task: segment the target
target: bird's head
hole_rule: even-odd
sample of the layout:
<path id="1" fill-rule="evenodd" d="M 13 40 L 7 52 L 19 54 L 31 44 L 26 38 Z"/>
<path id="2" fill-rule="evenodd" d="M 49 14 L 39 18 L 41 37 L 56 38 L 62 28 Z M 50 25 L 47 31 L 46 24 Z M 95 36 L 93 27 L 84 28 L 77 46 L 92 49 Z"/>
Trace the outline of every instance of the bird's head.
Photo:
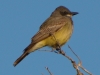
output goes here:
<path id="1" fill-rule="evenodd" d="M 67 16 L 71 17 L 79 13 L 77 12 L 72 12 L 67 8 L 63 6 L 60 6 L 56 8 L 52 14 L 52 16 Z"/>

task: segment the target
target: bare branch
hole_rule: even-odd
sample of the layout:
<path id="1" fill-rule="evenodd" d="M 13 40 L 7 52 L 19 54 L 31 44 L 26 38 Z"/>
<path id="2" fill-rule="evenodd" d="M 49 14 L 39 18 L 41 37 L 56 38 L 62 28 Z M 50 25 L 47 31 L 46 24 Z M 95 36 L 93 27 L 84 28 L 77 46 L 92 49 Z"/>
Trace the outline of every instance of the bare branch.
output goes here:
<path id="1" fill-rule="evenodd" d="M 73 51 L 69 45 L 68 46 L 68 47 L 77 58 L 78 58 L 79 62 L 77 65 L 76 63 L 71 57 L 67 56 L 63 50 L 62 51 L 60 45 L 55 36 L 51 33 L 49 29 L 48 30 L 50 33 L 49 34 L 54 37 L 55 40 L 58 47 L 57 46 L 56 51 L 52 50 L 53 51 L 47 51 L 50 52 L 54 52 L 58 54 L 60 54 L 64 56 L 70 60 L 73 66 L 77 73 L 77 75 L 84 75 L 84 74 L 80 72 L 79 67 L 81 68 L 87 73 L 91 75 L 92 75 L 89 71 L 84 68 L 83 69 L 82 63 L 78 55 Z M 46 69 L 50 74 L 51 75 L 53 75 L 48 68 L 47 66 Z M 48 50 L 43 50 L 46 51 Z"/>
<path id="2" fill-rule="evenodd" d="M 90 75 L 94 75 L 92 74 L 82 66 L 82 62 L 79 57 L 72 49 L 68 44 L 68 47 L 77 58 L 78 58 L 79 62 L 77 66 L 78 66 L 82 69 L 87 73 Z"/>
<path id="3" fill-rule="evenodd" d="M 64 56 L 70 60 L 74 68 L 77 72 L 77 75 L 83 75 L 85 74 L 81 73 L 78 67 L 78 66 L 74 60 L 70 57 L 65 54 L 63 50 L 62 49 L 60 53 L 59 51 L 60 54 Z"/>
<path id="4" fill-rule="evenodd" d="M 81 65 L 79 67 L 84 70 L 84 71 L 90 75 L 94 75 L 91 73 L 87 70 Z"/>
<path id="5" fill-rule="evenodd" d="M 48 67 L 45 67 L 47 71 L 48 71 L 50 75 L 53 75 L 49 69 Z"/>
<path id="6" fill-rule="evenodd" d="M 72 49 L 68 44 L 68 47 L 72 52 L 78 59 L 79 61 L 80 66 L 82 63 L 79 57 Z"/>

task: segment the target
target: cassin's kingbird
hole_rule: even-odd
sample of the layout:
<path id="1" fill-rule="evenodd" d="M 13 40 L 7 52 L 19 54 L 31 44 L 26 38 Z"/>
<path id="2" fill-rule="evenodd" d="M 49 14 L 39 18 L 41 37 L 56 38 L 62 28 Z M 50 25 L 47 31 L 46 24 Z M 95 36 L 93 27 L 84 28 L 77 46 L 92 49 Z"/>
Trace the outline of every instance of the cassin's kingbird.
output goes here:
<path id="1" fill-rule="evenodd" d="M 36 50 L 45 46 L 48 46 L 53 48 L 56 49 L 58 48 L 58 45 L 59 43 L 59 46 L 65 45 L 64 44 L 68 41 L 72 34 L 73 30 L 73 25 L 72 16 L 78 14 L 77 12 L 72 12 L 67 8 L 63 6 L 58 6 L 60 7 L 57 7 L 47 20 L 41 25 L 39 31 L 32 37 L 31 42 L 24 50 L 23 54 L 15 61 L 13 65 L 15 66 L 23 59 L 29 54 L 32 52 L 34 52 Z M 58 44 L 56 43 L 58 42 Z"/>

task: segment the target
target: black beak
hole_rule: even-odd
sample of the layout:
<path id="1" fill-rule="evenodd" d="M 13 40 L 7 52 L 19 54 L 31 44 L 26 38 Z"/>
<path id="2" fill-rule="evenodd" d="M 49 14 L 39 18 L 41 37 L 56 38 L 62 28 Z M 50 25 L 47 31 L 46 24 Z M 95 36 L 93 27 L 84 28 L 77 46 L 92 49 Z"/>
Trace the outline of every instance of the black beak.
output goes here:
<path id="1" fill-rule="evenodd" d="M 71 12 L 73 16 L 78 14 L 78 12 Z"/>

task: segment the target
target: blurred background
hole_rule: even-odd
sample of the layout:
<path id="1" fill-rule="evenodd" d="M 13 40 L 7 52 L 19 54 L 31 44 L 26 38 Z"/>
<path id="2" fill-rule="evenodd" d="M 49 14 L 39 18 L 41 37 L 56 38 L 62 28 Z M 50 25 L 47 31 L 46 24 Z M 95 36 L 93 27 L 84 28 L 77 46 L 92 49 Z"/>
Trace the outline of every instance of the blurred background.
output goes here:
<path id="1" fill-rule="evenodd" d="M 46 52 L 38 51 L 38 50 L 33 53 L 32 53 L 29 55 L 20 63 L 15 67 L 13 66 L 13 62 L 22 54 L 23 50 L 31 41 L 31 37 L 38 31 L 40 26 L 50 15 L 55 9 L 57 7 L 61 5 L 66 7 L 70 9 L 72 11 L 79 12 L 79 14 L 73 17 L 74 25 L 74 31 L 72 36 L 68 43 L 61 48 L 66 52 L 67 56 L 68 55 L 71 57 L 78 63 L 78 60 L 70 50 L 68 47 L 69 44 L 74 51 L 80 58 L 82 61 L 83 66 L 88 70 L 95 75 L 99 75 L 100 73 L 100 58 L 99 60 L 100 52 L 100 0 L 78 0 L 80 1 L 72 0 L 26 0 L 0 0 L 0 50 L 0 65 L 1 63 L 0 70 L 0 75 L 43 75 L 40 73 L 43 73 L 45 75 L 49 75 L 49 74 L 45 68 L 45 67 L 49 67 L 50 71 L 55 75 L 74 75 L 77 73 L 76 72 L 69 60 L 64 57 L 64 56 L 50 52 Z M 51 48 L 47 47 L 43 48 L 39 50 L 51 50 Z M 86 75 L 87 75 L 83 70 L 82 72 Z"/>

